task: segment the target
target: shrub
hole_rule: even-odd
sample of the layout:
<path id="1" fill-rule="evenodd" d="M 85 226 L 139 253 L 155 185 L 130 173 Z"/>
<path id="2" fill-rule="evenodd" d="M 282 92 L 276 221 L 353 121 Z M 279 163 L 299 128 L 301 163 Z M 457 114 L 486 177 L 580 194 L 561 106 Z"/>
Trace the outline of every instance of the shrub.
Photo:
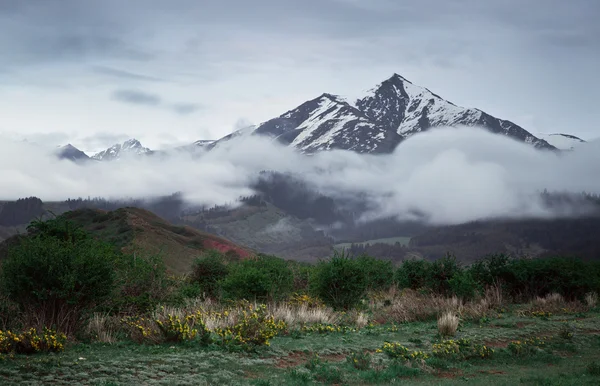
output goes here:
<path id="1" fill-rule="evenodd" d="M 429 271 L 431 264 L 429 261 L 412 259 L 404 262 L 396 272 L 396 281 L 399 288 L 409 288 L 415 290 L 425 287 L 428 279 Z"/>
<path id="2" fill-rule="evenodd" d="M 349 309 L 358 304 L 362 299 L 366 292 L 367 286 L 367 279 L 359 263 L 355 260 L 350 258 L 346 255 L 335 252 L 333 257 L 318 264 L 311 279 L 311 291 L 328 305 L 336 309 Z"/>
<path id="3" fill-rule="evenodd" d="M 54 326 L 61 331 L 68 333 L 72 332 L 80 318 L 82 311 L 89 309 L 112 293 L 115 285 L 114 266 L 116 255 L 111 245 L 92 239 L 81 239 L 76 242 L 40 235 L 41 236 L 23 240 L 22 243 L 10 249 L 8 258 L 4 261 L 2 269 L 2 281 L 9 298 L 19 305 L 31 319 L 32 325 L 45 326 Z"/>
<path id="4" fill-rule="evenodd" d="M 301 262 L 289 261 L 288 263 L 289 267 L 292 271 L 293 275 L 293 291 L 297 293 L 305 293 L 309 291 L 309 283 L 311 274 L 314 270 L 314 266 L 310 264 Z"/>
<path id="5" fill-rule="evenodd" d="M 192 269 L 192 273 L 190 277 L 190 281 L 199 285 L 200 288 L 206 296 L 213 298 L 218 298 L 221 293 L 221 283 L 227 275 L 229 271 L 223 255 L 217 251 L 211 250 L 206 252 L 201 258 L 195 260 Z"/>
<path id="6" fill-rule="evenodd" d="M 585 295 L 585 302 L 589 308 L 594 308 L 597 306 L 598 302 L 598 294 L 595 292 L 590 292 Z"/>
<path id="7" fill-rule="evenodd" d="M 394 267 L 391 261 L 381 260 L 369 256 L 363 255 L 356 258 L 356 262 L 360 267 L 366 277 L 366 284 L 367 290 L 375 291 L 387 289 L 391 287 L 394 281 Z"/>
<path id="8" fill-rule="evenodd" d="M 486 287 L 494 286 L 498 283 L 512 283 L 515 279 L 515 275 L 511 267 L 513 260 L 508 255 L 502 254 L 493 254 L 476 261 L 469 267 L 469 271 L 475 281 Z"/>
<path id="9" fill-rule="evenodd" d="M 250 304 L 247 310 L 242 311 L 241 317 L 234 326 L 225 328 L 217 328 L 214 332 L 221 338 L 221 342 L 224 346 L 234 349 L 238 347 L 247 350 L 252 350 L 257 346 L 270 345 L 270 340 L 286 327 L 285 323 L 281 321 L 276 322 L 273 316 L 268 314 L 267 309 L 265 305 L 260 305 L 255 308 Z"/>
<path id="10" fill-rule="evenodd" d="M 462 274 L 462 269 L 455 256 L 447 255 L 446 257 L 437 260 L 432 263 L 428 271 L 426 286 L 435 293 L 445 296 L 448 296 L 452 294 L 451 286 L 450 282 L 454 277 Z"/>
<path id="11" fill-rule="evenodd" d="M 506 284 L 513 298 L 532 298 L 538 296 L 544 296 L 550 293 L 558 293 L 571 299 L 583 299 L 586 293 L 596 290 L 600 284 L 600 271 L 595 263 L 587 263 L 581 260 L 572 258 L 555 257 L 553 258 L 527 259 L 514 260 L 509 267 L 513 272 L 514 280 Z"/>
<path id="12" fill-rule="evenodd" d="M 371 354 L 367 352 L 353 352 L 347 356 L 346 360 L 351 366 L 360 371 L 368 370 L 371 366 Z"/>
<path id="13" fill-rule="evenodd" d="M 459 318 L 452 312 L 447 312 L 438 318 L 437 324 L 438 330 L 441 336 L 454 336 L 458 330 L 459 322 Z"/>
<path id="14" fill-rule="evenodd" d="M 475 344 L 474 345 L 470 339 L 461 339 L 457 340 L 445 340 L 439 343 L 433 345 L 433 355 L 438 358 L 460 360 L 476 358 L 486 359 L 491 357 L 494 353 L 494 350 L 484 345 Z"/>
<path id="15" fill-rule="evenodd" d="M 246 260 L 230 265 L 230 271 L 227 277 L 223 280 L 222 285 L 225 296 L 231 299 L 242 299 L 260 301 L 267 301 L 284 299 L 291 293 L 293 285 L 293 273 L 289 268 L 285 260 L 272 256 L 264 255 L 260 255 L 253 259 Z"/>
<path id="16" fill-rule="evenodd" d="M 18 305 L 11 300 L 5 295 L 0 292 L 0 326 L 0 330 L 6 330 L 13 329 L 19 326 L 20 322 L 20 311 Z M 3 289 L 0 287 L 0 291 Z"/>
<path id="17" fill-rule="evenodd" d="M 44 328 L 41 335 L 34 327 L 19 334 L 12 333 L 11 331 L 4 331 L 0 330 L 0 353 L 6 353 L 31 354 L 41 352 L 59 352 L 64 350 L 64 346 L 66 342 L 66 335 L 62 334 L 50 329 Z"/>
<path id="18" fill-rule="evenodd" d="M 393 359 L 413 360 L 416 359 L 426 359 L 430 356 L 421 351 L 412 351 L 407 348 L 399 343 L 395 342 L 385 342 L 382 347 L 376 350 L 376 352 L 385 353 L 389 357 Z"/>
<path id="19" fill-rule="evenodd" d="M 469 271 L 459 271 L 452 276 L 448 282 L 450 289 L 450 293 L 453 295 L 463 299 L 473 299 L 477 294 L 481 292 L 481 286 L 475 280 L 472 275 Z"/>
<path id="20" fill-rule="evenodd" d="M 536 353 L 545 345 L 545 340 L 535 337 L 521 341 L 519 340 L 510 342 L 507 347 L 510 352 L 517 356 L 521 356 L 532 355 Z"/>
<path id="21" fill-rule="evenodd" d="M 170 282 L 167 276 L 164 261 L 159 255 L 155 255 L 145 256 L 133 251 L 133 253 L 119 255 L 115 263 L 115 290 L 116 294 L 104 305 L 107 310 L 114 312 L 139 313 L 144 313 L 152 310 L 168 296 L 168 289 Z"/>

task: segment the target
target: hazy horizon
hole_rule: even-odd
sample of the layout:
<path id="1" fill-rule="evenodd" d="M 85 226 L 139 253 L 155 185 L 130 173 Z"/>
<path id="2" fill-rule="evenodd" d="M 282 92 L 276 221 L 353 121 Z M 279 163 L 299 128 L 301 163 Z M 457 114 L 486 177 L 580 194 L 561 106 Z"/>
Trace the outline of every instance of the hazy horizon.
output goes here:
<path id="1" fill-rule="evenodd" d="M 543 207 L 539 193 L 544 190 L 577 193 L 600 193 L 600 142 L 588 143 L 571 152 L 559 153 L 537 150 L 527 144 L 477 128 L 452 128 L 444 127 L 414 135 L 401 143 L 393 153 L 384 155 L 361 154 L 338 150 L 318 153 L 309 157 L 267 138 L 257 136 L 241 137 L 223 144 L 197 158 L 185 152 L 159 157 L 133 157 L 111 162 L 96 162 L 83 165 L 67 160 L 59 160 L 52 151 L 43 152 L 35 144 L 0 142 L 0 177 L 5 185 L 1 199 L 13 199 L 34 195 L 46 201 L 92 196 L 110 199 L 159 197 L 179 191 L 189 203 L 208 205 L 226 204 L 255 193 L 250 187 L 259 177 L 259 171 L 267 170 L 298 175 L 319 191 L 334 197 L 362 196 L 372 210 L 367 214 L 373 218 L 393 216 L 409 220 L 415 211 L 423 213 L 432 223 L 460 223 L 489 217 L 536 218 L 556 216 Z"/>

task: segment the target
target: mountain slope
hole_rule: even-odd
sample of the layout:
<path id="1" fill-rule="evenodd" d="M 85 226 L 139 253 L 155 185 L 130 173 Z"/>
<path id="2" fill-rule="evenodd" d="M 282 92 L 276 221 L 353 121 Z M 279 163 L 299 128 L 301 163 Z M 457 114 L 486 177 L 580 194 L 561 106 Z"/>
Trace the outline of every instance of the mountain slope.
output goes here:
<path id="1" fill-rule="evenodd" d="M 553 146 L 560 150 L 574 150 L 575 148 L 583 143 L 586 143 L 586 141 L 578 137 L 569 134 L 557 133 L 555 134 L 539 134 L 538 137 L 544 140 Z"/>
<path id="2" fill-rule="evenodd" d="M 223 238 L 213 235 L 185 226 L 175 226 L 147 210 L 128 207 L 109 212 L 95 209 L 81 209 L 64 213 L 62 217 L 72 221 L 102 240 L 112 243 L 125 252 L 141 253 L 148 255 L 161 255 L 169 271 L 176 273 L 186 273 L 190 271 L 194 260 L 204 251 L 210 249 L 216 249 L 226 253 L 233 253 L 242 258 L 250 256 L 255 252 L 237 245 Z M 24 236 L 17 235 L 7 239 L 0 244 L 0 260 L 4 259 L 9 245 L 12 245 Z"/>
<path id="3" fill-rule="evenodd" d="M 57 152 L 57 156 L 61 159 L 65 159 L 76 162 L 89 161 L 90 157 L 82 151 L 70 144 L 60 147 Z"/>
<path id="4" fill-rule="evenodd" d="M 444 99 L 425 88 L 416 85 L 399 75 L 394 75 L 367 92 L 365 96 L 351 103 L 338 96 L 324 94 L 252 129 L 251 134 L 268 136 L 308 154 L 323 150 L 339 149 L 350 150 L 362 153 L 390 153 L 404 139 L 434 127 L 453 126 L 481 126 L 494 133 L 505 135 L 540 149 L 557 149 L 542 139 L 536 137 L 515 123 L 497 118 L 478 109 L 460 107 Z M 231 139 L 231 134 L 211 145 Z"/>
<path id="5" fill-rule="evenodd" d="M 90 158 L 101 161 L 111 161 L 120 159 L 124 157 L 139 155 L 148 155 L 154 153 L 149 149 L 143 146 L 139 141 L 135 139 L 130 139 L 121 144 L 116 144 L 107 149 L 96 154 Z"/>
<path id="6" fill-rule="evenodd" d="M 329 94 L 324 94 L 319 97 L 303 104 L 295 109 L 289 111 L 279 117 L 266 122 L 255 129 L 254 133 L 274 137 L 280 142 L 300 149 L 306 153 L 312 153 L 320 150 L 343 149 L 361 152 L 389 152 L 401 138 L 384 127 L 373 121 L 362 112 L 339 97 Z"/>

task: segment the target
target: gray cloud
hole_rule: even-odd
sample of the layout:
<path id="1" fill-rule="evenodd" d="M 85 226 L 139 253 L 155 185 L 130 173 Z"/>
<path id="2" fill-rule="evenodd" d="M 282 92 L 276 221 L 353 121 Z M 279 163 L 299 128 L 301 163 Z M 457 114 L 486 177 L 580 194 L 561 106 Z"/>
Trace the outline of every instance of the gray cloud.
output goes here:
<path id="1" fill-rule="evenodd" d="M 122 102 L 141 105 L 153 106 L 157 106 L 162 103 L 161 99 L 158 95 L 145 92 L 137 90 L 121 89 L 119 90 L 115 90 L 111 95 L 112 99 Z"/>
<path id="2" fill-rule="evenodd" d="M 202 109 L 201 105 L 193 103 L 166 103 L 159 95 L 135 89 L 119 89 L 112 92 L 111 97 L 114 100 L 121 102 L 138 105 L 163 108 L 170 110 L 180 115 L 189 115 Z"/>
<path id="3" fill-rule="evenodd" d="M 89 155 L 95 154 L 97 152 L 105 149 L 115 144 L 124 142 L 126 140 L 132 138 L 125 133 L 119 133 L 101 132 L 90 136 L 85 136 L 80 138 L 74 139 L 72 144 Z"/>
<path id="4" fill-rule="evenodd" d="M 104 66 L 93 66 L 92 68 L 95 73 L 126 80 L 142 81 L 157 82 L 162 82 L 166 80 L 157 77 L 149 76 L 128 71 L 113 68 Z"/>
<path id="5" fill-rule="evenodd" d="M 175 112 L 181 115 L 186 115 L 191 114 L 198 111 L 198 110 L 202 109 L 202 106 L 197 104 L 189 103 L 176 103 L 178 104 L 173 104 L 171 107 Z"/>
<path id="6" fill-rule="evenodd" d="M 167 158 L 141 157 L 124 160 L 118 166 L 108 163 L 93 164 L 84 168 L 52 157 L 29 144 L 0 140 L 0 170 L 5 186 L 0 200 L 35 195 L 45 200 L 56 200 L 89 195 L 108 197 L 152 197 L 181 191 L 189 202 L 208 205 L 234 202 L 239 196 L 252 194 L 250 186 L 262 169 L 297 173 L 323 192 L 335 196 L 365 196 L 372 211 L 368 217 L 395 216 L 402 219 L 412 218 L 415 212 L 425 214 L 431 223 L 442 224 L 457 223 L 491 217 L 533 217 L 542 218 L 556 216 L 541 205 L 538 192 L 546 188 L 552 191 L 579 192 L 600 192 L 600 181 L 596 178 L 600 170 L 600 143 L 584 144 L 576 151 L 562 156 L 536 150 L 530 146 L 477 128 L 440 128 L 416 135 L 403 142 L 393 154 L 374 156 L 342 151 L 323 152 L 308 158 L 267 139 L 252 137 L 233 140 L 205 154 L 198 160 L 179 152 Z M 284 222 L 277 230 L 285 230 Z"/>

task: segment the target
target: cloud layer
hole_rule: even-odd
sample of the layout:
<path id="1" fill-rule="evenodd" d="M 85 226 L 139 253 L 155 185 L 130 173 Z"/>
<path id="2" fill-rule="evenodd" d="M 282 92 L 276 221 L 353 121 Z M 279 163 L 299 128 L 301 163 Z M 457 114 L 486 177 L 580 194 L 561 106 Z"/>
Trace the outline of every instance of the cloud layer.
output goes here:
<path id="1" fill-rule="evenodd" d="M 600 192 L 600 142 L 588 144 L 571 153 L 557 154 L 535 150 L 528 145 L 476 128 L 441 128 L 417 135 L 400 144 L 396 151 L 389 155 L 363 155 L 342 151 L 330 151 L 307 157 L 265 138 L 252 137 L 233 140 L 198 158 L 181 152 L 167 157 L 140 157 L 108 163 L 100 163 L 83 166 L 53 158 L 49 149 L 25 143 L 14 144 L 4 140 L 0 144 L 0 179 L 3 183 L 2 200 L 34 195 L 46 200 L 63 200 L 67 198 L 98 196 L 109 198 L 154 197 L 180 191 L 189 202 L 209 205 L 232 203 L 240 196 L 253 194 L 249 188 L 261 170 L 297 173 L 324 193 L 336 196 L 361 195 L 366 197 L 372 209 L 368 216 L 377 217 L 393 215 L 407 220 L 417 211 L 434 223 L 457 223 L 489 217 L 540 217 L 551 216 L 540 202 L 538 193 L 543 190 L 574 192 Z"/>

